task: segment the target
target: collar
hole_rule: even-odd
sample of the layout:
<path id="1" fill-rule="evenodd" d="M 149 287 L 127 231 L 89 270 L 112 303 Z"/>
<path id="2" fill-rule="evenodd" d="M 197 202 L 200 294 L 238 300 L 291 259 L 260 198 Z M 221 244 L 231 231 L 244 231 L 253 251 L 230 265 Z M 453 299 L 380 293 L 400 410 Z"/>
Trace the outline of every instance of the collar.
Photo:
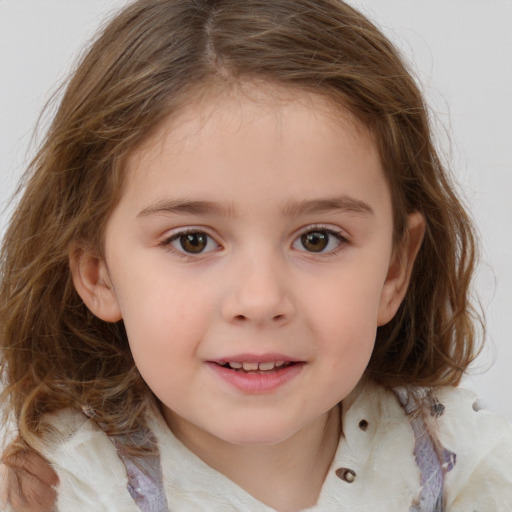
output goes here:
<path id="1" fill-rule="evenodd" d="M 413 455 L 414 435 L 408 419 L 394 394 L 371 382 L 361 382 L 343 402 L 341 408 L 342 434 L 334 457 L 325 479 L 317 504 L 307 509 L 308 512 L 315 512 L 364 510 L 368 512 L 407 511 L 420 491 L 419 471 Z M 212 512 L 223 512 L 247 510 L 266 512 L 276 512 L 270 507 L 266 506 L 223 475 L 207 465 L 180 442 L 172 433 L 161 416 L 150 419 L 150 427 L 159 442 L 166 495 L 171 510 L 208 510 Z"/>

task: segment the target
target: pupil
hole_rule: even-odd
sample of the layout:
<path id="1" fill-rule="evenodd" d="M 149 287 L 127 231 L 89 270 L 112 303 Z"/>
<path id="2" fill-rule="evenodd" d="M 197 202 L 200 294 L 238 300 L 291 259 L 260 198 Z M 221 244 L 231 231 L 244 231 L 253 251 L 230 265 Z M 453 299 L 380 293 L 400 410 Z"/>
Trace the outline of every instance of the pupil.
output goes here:
<path id="1" fill-rule="evenodd" d="M 203 233 L 188 233 L 180 237 L 180 243 L 184 251 L 191 253 L 198 253 L 202 252 L 205 248 L 207 244 L 207 236 Z"/>
<path id="2" fill-rule="evenodd" d="M 312 232 L 302 235 L 301 241 L 305 249 L 312 252 L 321 252 L 327 247 L 328 243 L 328 239 L 329 235 L 325 232 L 317 231 L 319 232 Z"/>

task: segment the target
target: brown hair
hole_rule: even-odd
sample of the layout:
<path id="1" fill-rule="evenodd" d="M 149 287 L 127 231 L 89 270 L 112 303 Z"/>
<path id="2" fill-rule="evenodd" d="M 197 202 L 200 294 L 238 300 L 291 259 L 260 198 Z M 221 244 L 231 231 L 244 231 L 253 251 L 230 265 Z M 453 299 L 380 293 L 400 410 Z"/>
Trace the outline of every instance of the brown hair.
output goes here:
<path id="1" fill-rule="evenodd" d="M 407 213 L 419 211 L 426 217 L 426 235 L 414 268 L 409 291 L 396 317 L 387 325 L 378 329 L 375 349 L 366 374 L 386 386 L 404 384 L 430 386 L 457 384 L 475 353 L 473 320 L 469 297 L 469 285 L 475 261 L 475 244 L 471 224 L 434 149 L 427 111 L 417 86 L 393 46 L 369 20 L 339 0 L 140 0 L 128 6 L 108 24 L 77 67 L 44 142 L 25 178 L 23 195 L 7 231 L 1 255 L 0 322 L 4 396 L 26 442 L 38 431 L 42 415 L 66 407 L 88 406 L 109 434 L 127 433 L 143 423 L 143 414 L 151 394 L 137 372 L 129 350 L 123 325 L 103 323 L 88 311 L 73 288 L 68 264 L 69 252 L 77 240 L 101 250 L 104 227 L 121 194 L 124 160 L 164 118 L 194 99 L 192 92 L 256 79 L 323 95 L 354 114 L 374 135 L 392 194 L 394 209 L 395 243 L 404 237 Z"/>

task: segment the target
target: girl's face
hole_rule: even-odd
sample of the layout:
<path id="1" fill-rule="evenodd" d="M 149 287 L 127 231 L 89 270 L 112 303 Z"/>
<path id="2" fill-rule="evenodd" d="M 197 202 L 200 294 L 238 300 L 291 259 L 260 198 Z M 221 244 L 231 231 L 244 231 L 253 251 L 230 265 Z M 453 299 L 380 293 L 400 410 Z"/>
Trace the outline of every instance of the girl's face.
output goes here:
<path id="1" fill-rule="evenodd" d="M 97 261 L 96 273 L 83 262 L 74 267 L 75 285 L 93 312 L 108 321 L 123 319 L 138 370 L 163 405 L 168 423 L 192 425 L 201 431 L 232 443 L 270 444 L 279 442 L 320 420 L 358 384 L 373 350 L 377 326 L 390 321 L 406 291 L 408 253 L 400 254 L 392 246 L 392 208 L 390 194 L 372 138 L 349 114 L 312 95 L 296 94 L 294 100 L 276 100 L 279 91 L 269 88 L 255 100 L 241 94 L 210 98 L 167 121 L 145 146 L 128 159 L 125 192 L 107 224 L 104 261 Z"/>

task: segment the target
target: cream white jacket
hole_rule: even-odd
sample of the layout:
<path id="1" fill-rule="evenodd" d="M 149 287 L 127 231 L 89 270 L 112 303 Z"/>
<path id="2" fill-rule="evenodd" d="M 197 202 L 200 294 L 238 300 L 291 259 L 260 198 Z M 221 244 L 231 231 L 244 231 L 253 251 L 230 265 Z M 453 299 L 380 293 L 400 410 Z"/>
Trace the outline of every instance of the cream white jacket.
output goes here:
<path id="1" fill-rule="evenodd" d="M 420 472 L 413 454 L 415 439 L 409 419 L 394 393 L 369 383 L 358 387 L 342 404 L 343 434 L 317 503 L 307 512 L 408 512 L 420 491 Z M 447 387 L 436 390 L 436 397 L 444 407 L 442 416 L 426 415 L 428 426 L 434 432 L 442 446 L 456 455 L 456 465 L 445 476 L 445 503 L 447 512 L 512 512 L 512 427 L 503 419 L 485 410 L 478 410 L 475 395 L 465 390 Z M 57 512 L 140 512 L 127 490 L 126 470 L 111 441 L 93 422 L 80 413 L 65 411 L 52 419 L 62 432 L 43 447 L 44 454 L 56 469 L 59 480 Z M 159 443 L 165 492 L 170 511 L 189 512 L 201 511 L 214 512 L 274 512 L 228 479 L 205 464 L 176 439 L 161 417 L 154 417 L 148 422 Z M 352 478 L 343 478 L 348 469 Z"/>

